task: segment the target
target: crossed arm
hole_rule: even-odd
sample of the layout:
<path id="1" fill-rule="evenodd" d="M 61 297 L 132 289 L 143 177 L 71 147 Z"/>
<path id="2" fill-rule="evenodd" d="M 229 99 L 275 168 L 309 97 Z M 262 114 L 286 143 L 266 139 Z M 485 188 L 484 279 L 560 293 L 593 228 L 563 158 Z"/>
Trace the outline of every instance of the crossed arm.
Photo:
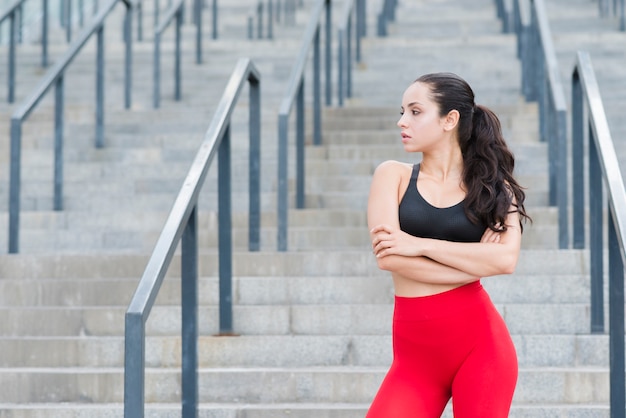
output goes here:
<path id="1" fill-rule="evenodd" d="M 441 284 L 466 283 L 487 276 L 512 273 L 517 263 L 521 244 L 521 231 L 517 211 L 512 209 L 506 220 L 507 229 L 503 232 L 494 232 L 487 228 L 480 242 L 472 243 L 463 243 L 415 237 L 400 230 L 398 218 L 398 204 L 404 190 L 399 190 L 402 172 L 405 168 L 399 163 L 382 163 L 376 170 L 373 176 L 368 204 L 368 222 L 373 251 L 377 258 L 379 268 L 396 273 L 404 277 L 424 283 Z"/>

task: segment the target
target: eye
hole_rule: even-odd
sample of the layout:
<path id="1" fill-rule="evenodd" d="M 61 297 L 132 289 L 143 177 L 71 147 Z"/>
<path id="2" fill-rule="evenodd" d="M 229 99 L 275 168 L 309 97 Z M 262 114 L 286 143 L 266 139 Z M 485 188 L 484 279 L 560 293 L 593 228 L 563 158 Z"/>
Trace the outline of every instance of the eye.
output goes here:
<path id="1" fill-rule="evenodd" d="M 400 111 L 400 114 L 401 116 L 404 115 L 405 112 L 404 111 Z"/>
<path id="2" fill-rule="evenodd" d="M 420 112 L 417 110 L 413 110 L 412 113 L 414 116 L 418 115 Z"/>

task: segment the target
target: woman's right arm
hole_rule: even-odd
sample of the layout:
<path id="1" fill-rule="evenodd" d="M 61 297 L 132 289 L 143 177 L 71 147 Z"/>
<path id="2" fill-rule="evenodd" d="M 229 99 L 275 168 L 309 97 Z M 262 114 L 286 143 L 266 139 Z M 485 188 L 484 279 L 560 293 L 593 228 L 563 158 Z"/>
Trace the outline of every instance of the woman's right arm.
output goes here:
<path id="1" fill-rule="evenodd" d="M 398 207 L 404 192 L 403 174 L 410 170 L 407 165 L 396 161 L 387 161 L 380 164 L 375 171 L 372 180 L 368 202 L 367 214 L 368 218 L 368 225 L 371 231 L 375 226 L 385 224 L 399 229 Z M 478 279 L 477 277 L 456 269 L 439 263 L 427 257 L 408 257 L 397 255 L 390 255 L 378 260 L 379 268 L 390 271 L 403 277 L 424 283 L 437 284 L 444 284 L 467 283 Z M 393 265 L 393 269 L 388 268 Z"/>

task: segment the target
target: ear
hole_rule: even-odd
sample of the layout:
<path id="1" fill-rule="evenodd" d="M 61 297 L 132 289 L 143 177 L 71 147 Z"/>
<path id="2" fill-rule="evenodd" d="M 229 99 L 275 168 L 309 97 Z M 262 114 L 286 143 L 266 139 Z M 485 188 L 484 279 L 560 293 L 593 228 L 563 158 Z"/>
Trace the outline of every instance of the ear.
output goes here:
<path id="1" fill-rule="evenodd" d="M 450 131 L 454 129 L 455 129 L 458 124 L 460 118 L 460 114 L 457 110 L 453 109 L 443 118 L 443 124 L 444 130 Z"/>

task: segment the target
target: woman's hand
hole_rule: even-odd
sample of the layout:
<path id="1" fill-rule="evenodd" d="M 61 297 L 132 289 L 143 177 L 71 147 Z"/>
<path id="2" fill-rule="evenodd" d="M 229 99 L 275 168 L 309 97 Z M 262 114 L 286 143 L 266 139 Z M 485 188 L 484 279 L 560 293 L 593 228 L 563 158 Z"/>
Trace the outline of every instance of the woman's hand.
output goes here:
<path id="1" fill-rule="evenodd" d="M 412 257 L 421 255 L 419 244 L 420 239 L 404 232 L 398 228 L 383 224 L 376 226 L 369 232 L 372 239 L 372 244 L 373 252 L 378 258 L 390 255 L 396 255 Z"/>
<path id="2" fill-rule="evenodd" d="M 500 242 L 501 232 L 497 232 L 492 230 L 491 228 L 487 228 L 483 234 L 480 241 L 482 243 L 498 243 Z"/>

